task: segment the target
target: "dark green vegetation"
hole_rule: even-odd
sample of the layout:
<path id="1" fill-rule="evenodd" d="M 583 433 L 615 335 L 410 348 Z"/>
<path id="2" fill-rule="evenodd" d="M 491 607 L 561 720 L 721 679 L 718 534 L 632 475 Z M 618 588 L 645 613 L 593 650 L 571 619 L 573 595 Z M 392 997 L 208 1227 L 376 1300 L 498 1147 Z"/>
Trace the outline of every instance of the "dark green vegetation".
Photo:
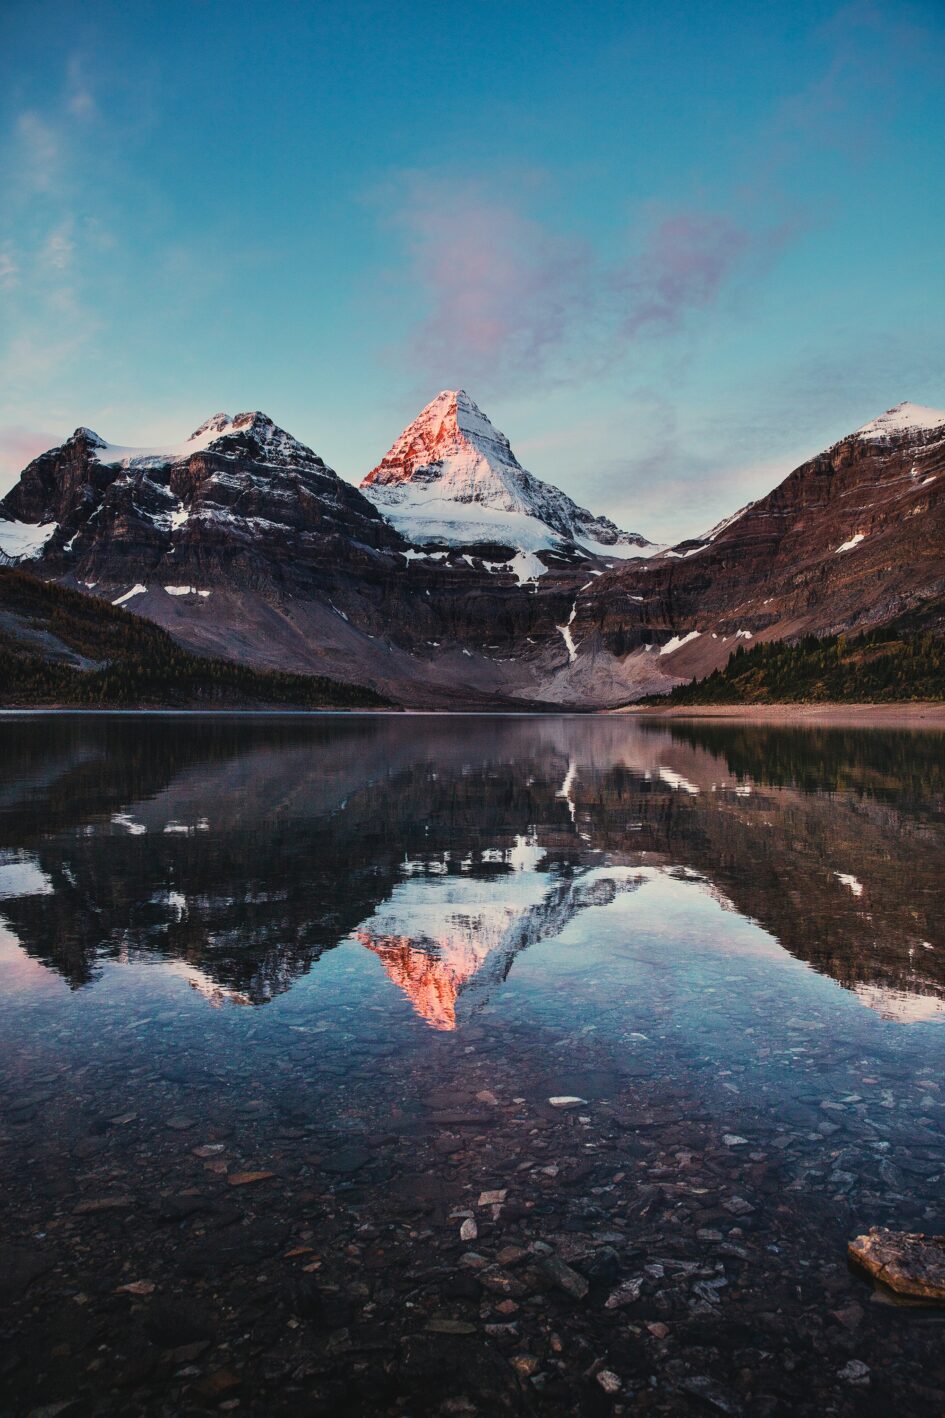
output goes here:
<path id="1" fill-rule="evenodd" d="M 856 636 L 807 636 L 795 643 L 784 641 L 761 642 L 747 650 L 741 646 L 725 666 L 703 679 L 678 687 L 666 696 L 653 696 L 645 702 L 680 705 L 822 702 L 843 703 L 930 701 L 945 700 L 945 636 L 939 631 L 914 629 L 904 621 Z"/>
<path id="2" fill-rule="evenodd" d="M 60 706 L 85 707 L 210 707 L 375 708 L 390 703 L 366 687 L 315 676 L 256 670 L 228 661 L 201 657 L 181 648 L 163 629 L 125 610 L 41 580 L 15 568 L 0 567 L 0 704 L 7 707 Z"/>

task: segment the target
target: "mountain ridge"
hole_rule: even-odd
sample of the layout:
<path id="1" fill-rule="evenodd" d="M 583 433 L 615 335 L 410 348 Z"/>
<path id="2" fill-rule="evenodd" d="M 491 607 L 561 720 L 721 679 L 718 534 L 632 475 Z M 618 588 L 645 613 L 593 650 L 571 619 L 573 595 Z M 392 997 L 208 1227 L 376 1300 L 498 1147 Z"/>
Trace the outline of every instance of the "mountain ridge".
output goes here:
<path id="1" fill-rule="evenodd" d="M 260 411 L 212 415 L 182 444 L 140 449 L 110 444 L 86 427 L 30 463 L 0 505 L 0 549 L 44 578 L 100 597 L 154 621 L 190 650 L 255 666 L 356 681 L 387 697 L 422 709 L 540 703 L 581 709 L 619 705 L 711 673 L 742 643 L 869 629 L 945 594 L 945 414 L 911 403 L 897 405 L 794 469 L 778 486 L 698 536 L 669 547 L 640 546 L 609 522 L 623 555 L 585 535 L 602 522 L 521 467 L 508 442 L 463 391 L 441 391 L 364 479 L 364 494 Z M 448 516 L 456 523 L 446 536 L 435 520 Z"/>

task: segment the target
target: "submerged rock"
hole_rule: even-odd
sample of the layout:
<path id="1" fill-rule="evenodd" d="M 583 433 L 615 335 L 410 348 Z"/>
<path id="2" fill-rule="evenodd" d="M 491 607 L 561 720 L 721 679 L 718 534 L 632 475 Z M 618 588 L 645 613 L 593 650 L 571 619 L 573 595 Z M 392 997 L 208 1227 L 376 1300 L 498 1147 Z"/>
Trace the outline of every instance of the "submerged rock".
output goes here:
<path id="1" fill-rule="evenodd" d="M 860 1266 L 897 1293 L 945 1303 L 945 1236 L 927 1236 L 919 1233 L 896 1232 L 883 1227 L 874 1227 L 865 1235 L 858 1236 L 848 1244 L 849 1255 Z"/>

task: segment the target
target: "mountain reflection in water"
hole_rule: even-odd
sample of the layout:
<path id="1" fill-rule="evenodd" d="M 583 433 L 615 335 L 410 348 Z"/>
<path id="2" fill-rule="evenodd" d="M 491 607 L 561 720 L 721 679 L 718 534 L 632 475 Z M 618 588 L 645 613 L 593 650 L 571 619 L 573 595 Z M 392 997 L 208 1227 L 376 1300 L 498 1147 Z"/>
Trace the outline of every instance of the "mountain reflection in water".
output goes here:
<path id="1" fill-rule="evenodd" d="M 52 718 L 7 720 L 0 780 L 0 924 L 9 936 L 2 967 L 13 985 L 35 990 L 47 970 L 77 989 L 93 985 L 107 965 L 161 961 L 214 1005 L 261 1005 L 286 992 L 336 946 L 366 947 L 423 1021 L 437 1031 L 451 1031 L 502 987 L 520 954 L 541 941 L 630 920 L 657 880 L 679 882 L 754 923 L 781 947 L 891 1021 L 929 1021 L 945 1012 L 945 933 L 941 922 L 945 873 L 945 775 L 940 734 L 918 732 L 811 730 L 573 718 L 415 718 L 338 716 L 315 719 Z"/>

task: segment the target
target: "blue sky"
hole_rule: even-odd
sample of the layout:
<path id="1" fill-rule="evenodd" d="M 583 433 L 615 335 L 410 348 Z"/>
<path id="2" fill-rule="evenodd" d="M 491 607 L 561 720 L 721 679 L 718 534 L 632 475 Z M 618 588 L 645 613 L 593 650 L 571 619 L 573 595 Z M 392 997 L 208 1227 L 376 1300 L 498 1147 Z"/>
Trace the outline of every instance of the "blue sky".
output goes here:
<path id="1" fill-rule="evenodd" d="M 507 434 L 523 463 L 595 510 L 660 539 L 696 531 L 766 490 L 803 458 L 903 398 L 945 407 L 945 163 L 945 12 L 939 0 L 763 3 L 753 0 L 642 0 L 638 3 L 286 3 L 7 0 L 0 19 L 0 490 L 36 452 L 86 423 L 114 442 L 152 444 L 185 436 L 212 412 L 261 407 L 355 482 L 379 459 L 401 428 L 438 389 L 463 385 Z"/>

